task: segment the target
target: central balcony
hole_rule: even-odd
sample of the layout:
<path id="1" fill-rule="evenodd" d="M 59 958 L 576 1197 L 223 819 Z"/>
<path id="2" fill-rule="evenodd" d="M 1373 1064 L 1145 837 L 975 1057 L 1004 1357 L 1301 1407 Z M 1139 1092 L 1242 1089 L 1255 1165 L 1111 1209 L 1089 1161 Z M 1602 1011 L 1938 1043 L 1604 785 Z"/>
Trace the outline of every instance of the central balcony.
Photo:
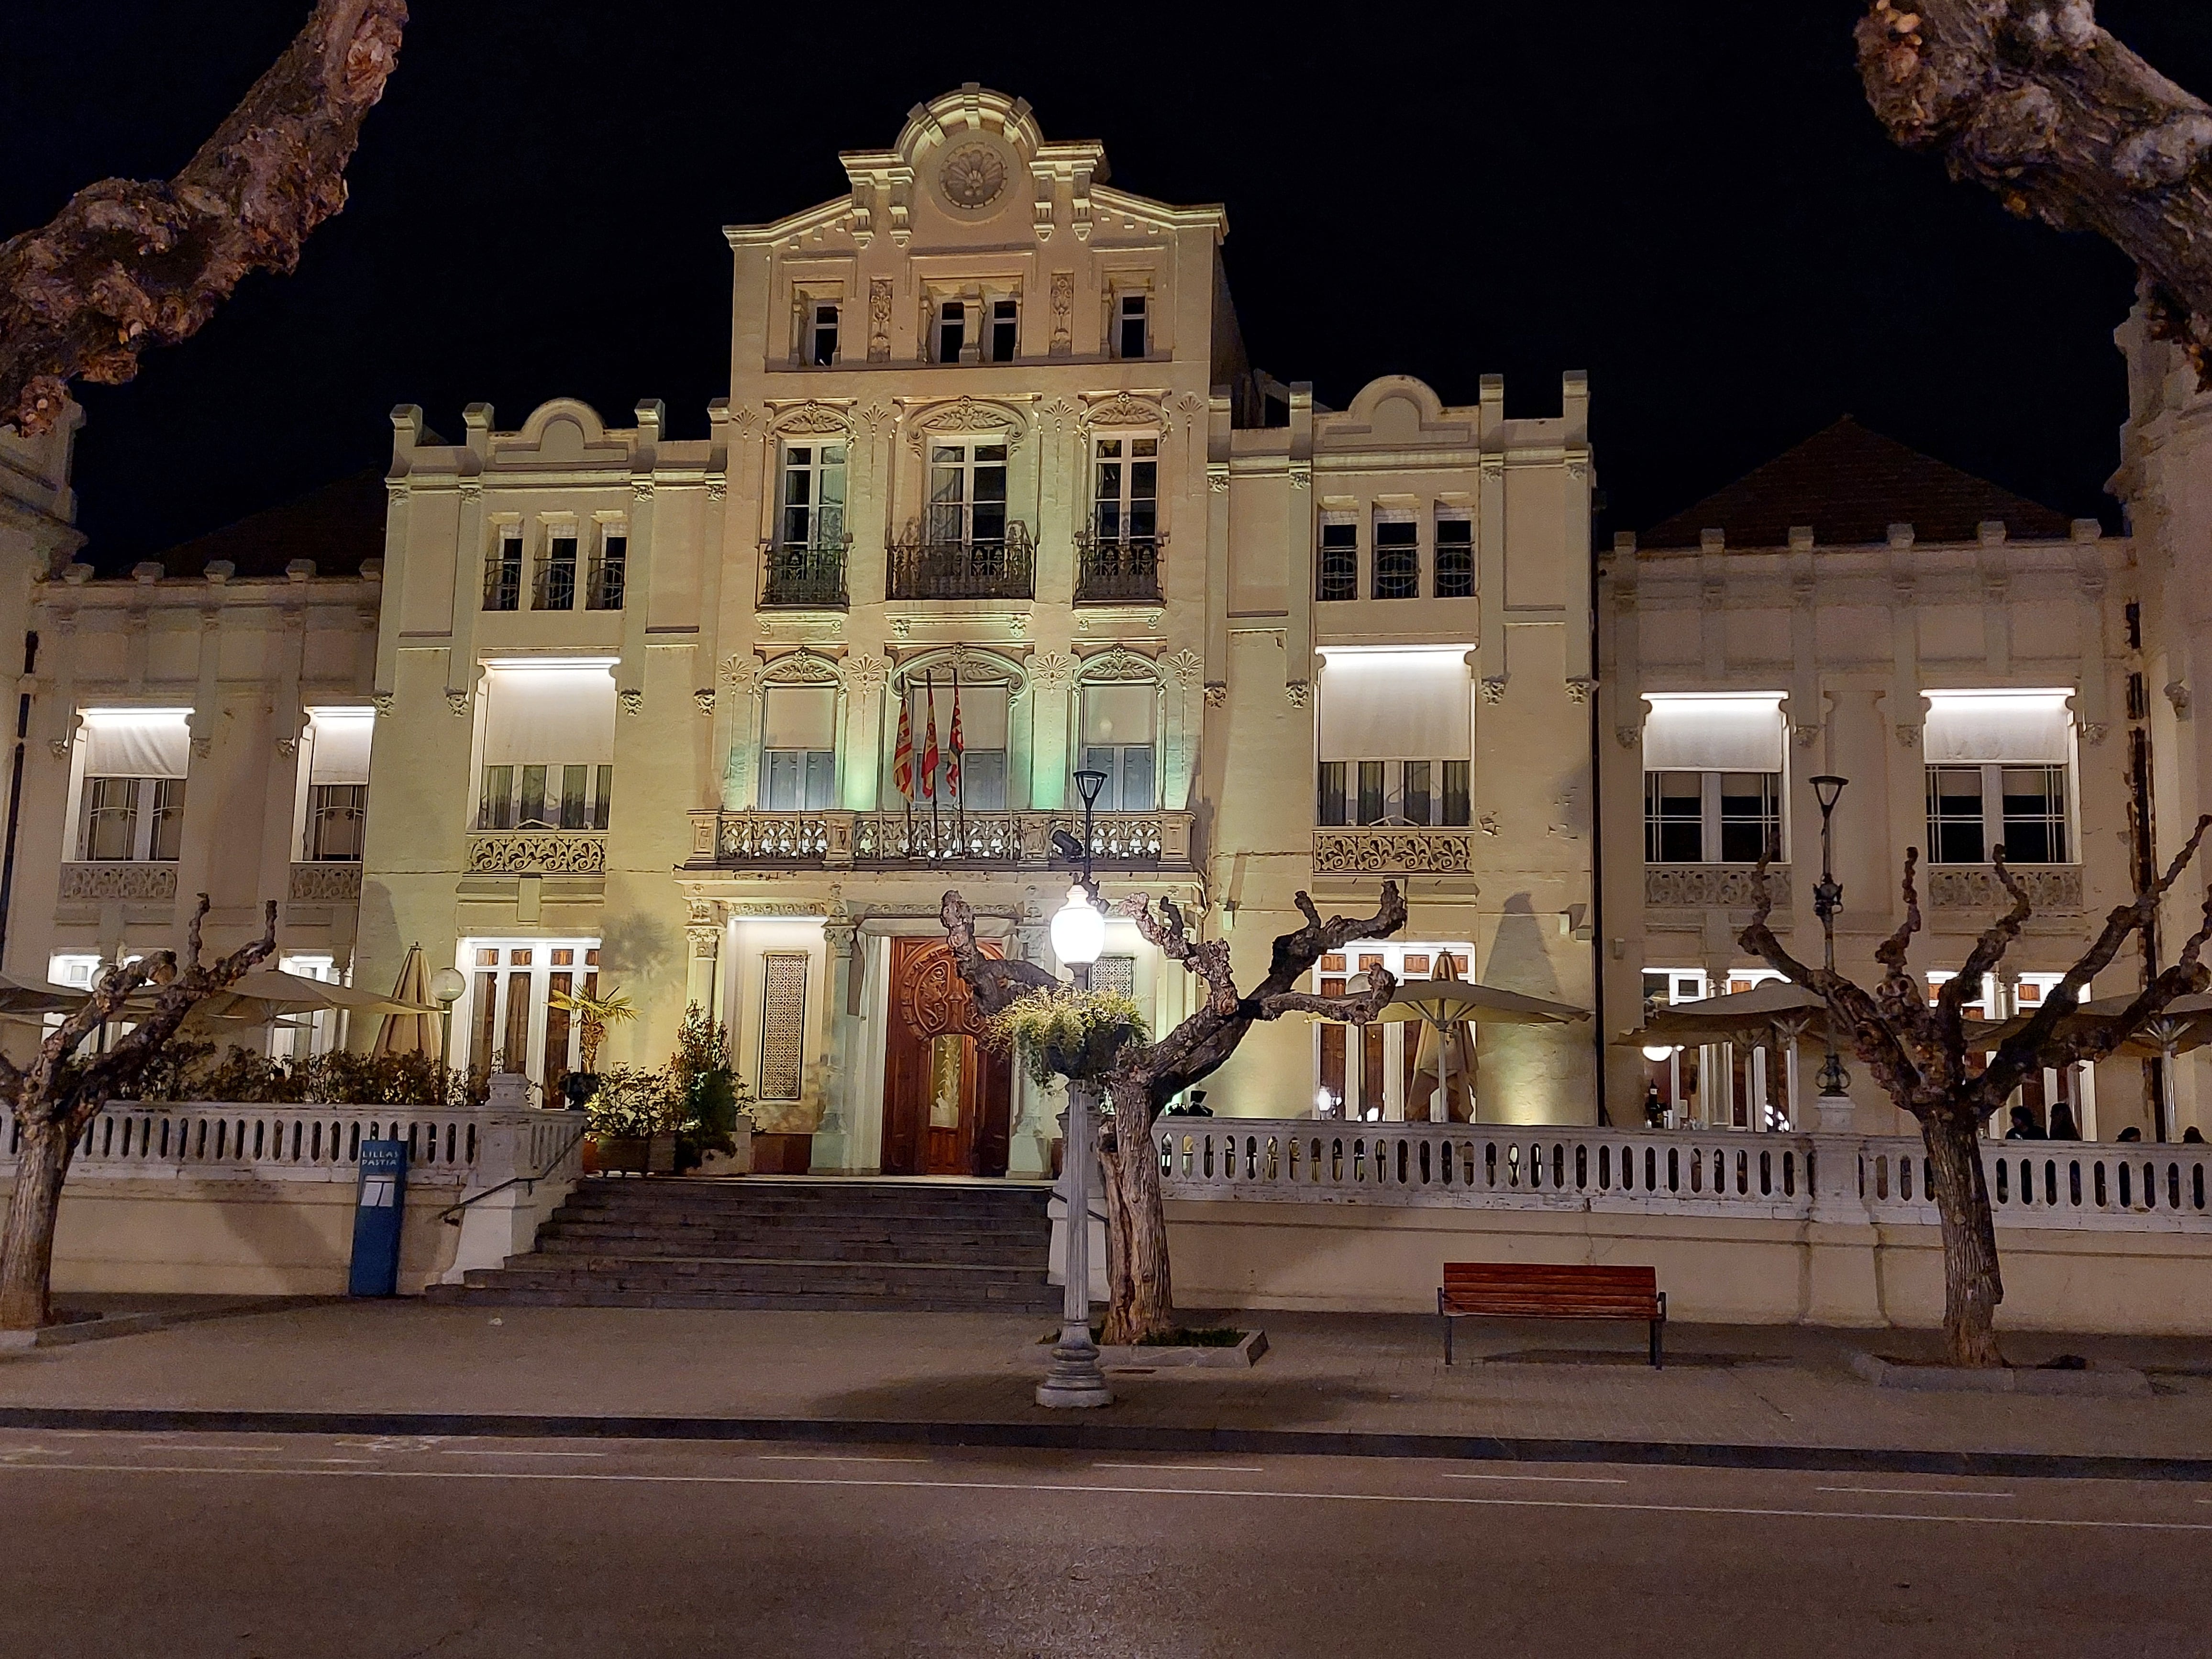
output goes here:
<path id="1" fill-rule="evenodd" d="M 915 812 L 911 818 L 904 811 L 693 812 L 694 847 L 687 869 L 789 869 L 794 867 L 923 868 L 939 866 L 1042 869 L 1059 860 L 1051 846 L 1054 830 L 1064 830 L 1079 844 L 1085 822 L 1080 812 L 1020 811 Z M 1096 866 L 1177 872 L 1192 869 L 1192 815 L 1186 812 L 1097 813 L 1093 822 L 1091 856 Z"/>
<path id="2" fill-rule="evenodd" d="M 1077 568 L 1074 600 L 1078 605 L 1158 604 L 1164 602 L 1160 579 L 1160 556 L 1165 536 L 1110 538 L 1085 531 L 1076 538 Z"/>
<path id="3" fill-rule="evenodd" d="M 846 583 L 847 556 L 849 538 L 830 544 L 764 544 L 762 550 L 764 578 L 760 604 L 763 608 L 847 609 L 848 601 Z"/>
<path id="4" fill-rule="evenodd" d="M 1006 523 L 1000 534 L 940 539 L 914 526 L 890 550 L 887 598 L 892 600 L 1028 600 L 1035 599 L 1035 546 L 1027 526 L 1017 521 Z"/>

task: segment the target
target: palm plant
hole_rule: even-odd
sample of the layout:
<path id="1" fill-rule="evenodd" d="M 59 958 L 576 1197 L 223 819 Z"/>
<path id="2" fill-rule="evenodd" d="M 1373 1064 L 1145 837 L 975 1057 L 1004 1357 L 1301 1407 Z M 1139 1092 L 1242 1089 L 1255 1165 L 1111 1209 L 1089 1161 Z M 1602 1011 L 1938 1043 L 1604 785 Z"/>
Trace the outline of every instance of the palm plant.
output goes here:
<path id="1" fill-rule="evenodd" d="M 554 990 L 547 1000 L 551 1006 L 573 1012 L 579 1018 L 581 1071 L 588 1075 L 597 1072 L 596 1060 L 609 1024 L 633 1022 L 639 1015 L 623 992 L 611 988 L 603 995 L 585 992 Z"/>

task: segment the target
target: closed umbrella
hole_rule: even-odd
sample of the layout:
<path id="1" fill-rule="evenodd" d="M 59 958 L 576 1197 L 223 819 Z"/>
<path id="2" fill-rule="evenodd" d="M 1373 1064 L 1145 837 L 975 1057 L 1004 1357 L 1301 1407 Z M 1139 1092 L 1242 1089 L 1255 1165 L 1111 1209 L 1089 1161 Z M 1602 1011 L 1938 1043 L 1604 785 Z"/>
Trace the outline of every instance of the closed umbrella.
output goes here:
<path id="1" fill-rule="evenodd" d="M 410 945 L 389 1001 L 398 1007 L 388 1014 L 373 1048 L 377 1054 L 440 1054 L 440 1011 L 429 994 L 420 943 Z"/>
<path id="2" fill-rule="evenodd" d="M 1437 1090 L 1428 1114 L 1431 1121 L 1451 1121 L 1452 1114 L 1447 1093 L 1449 1075 L 1456 1073 L 1468 1091 L 1471 1108 L 1474 1066 L 1473 1032 L 1463 1022 L 1439 1027 L 1425 1022 L 1419 1035 L 1413 1070 L 1416 1076 L 1433 1069 L 1437 1079 Z M 1438 981 L 1458 980 L 1453 957 L 1449 951 L 1438 955 Z M 1408 1095 L 1408 1116 L 1412 1102 Z"/>

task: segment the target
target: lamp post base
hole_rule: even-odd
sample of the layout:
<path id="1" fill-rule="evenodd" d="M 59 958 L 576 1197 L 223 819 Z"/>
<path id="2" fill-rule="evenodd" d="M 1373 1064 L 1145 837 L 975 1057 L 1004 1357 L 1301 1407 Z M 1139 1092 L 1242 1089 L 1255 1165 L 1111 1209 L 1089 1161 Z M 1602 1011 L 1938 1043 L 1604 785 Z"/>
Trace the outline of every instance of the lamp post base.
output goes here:
<path id="1" fill-rule="evenodd" d="M 1060 1341 L 1052 1351 L 1050 1368 L 1046 1377 L 1036 1388 L 1034 1399 L 1040 1407 L 1049 1408 L 1089 1408 L 1111 1405 L 1114 1398 L 1100 1368 L 1098 1350 L 1091 1338 L 1087 1324 L 1065 1326 Z"/>

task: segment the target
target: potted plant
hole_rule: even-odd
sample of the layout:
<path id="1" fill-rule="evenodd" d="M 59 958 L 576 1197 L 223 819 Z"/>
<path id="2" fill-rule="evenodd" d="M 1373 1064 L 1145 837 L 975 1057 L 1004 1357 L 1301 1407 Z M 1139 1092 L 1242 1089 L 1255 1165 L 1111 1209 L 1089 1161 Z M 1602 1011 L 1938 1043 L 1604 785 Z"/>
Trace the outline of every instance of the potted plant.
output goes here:
<path id="1" fill-rule="evenodd" d="M 599 1085 L 596 1061 L 609 1024 L 633 1022 L 638 1012 L 621 990 L 611 987 L 604 996 L 585 991 L 554 990 L 548 998 L 549 1006 L 574 1013 L 579 1020 L 580 1071 L 562 1079 L 562 1090 L 570 1109 L 585 1109 Z"/>
<path id="2" fill-rule="evenodd" d="M 588 1128 L 596 1146 L 596 1164 L 602 1173 L 662 1174 L 676 1172 L 680 1100 L 665 1070 L 617 1066 L 602 1076 L 588 1109 Z"/>
<path id="3" fill-rule="evenodd" d="M 678 1102 L 678 1173 L 687 1173 L 704 1166 L 711 1154 L 732 1159 L 738 1151 L 738 1132 L 751 1103 L 729 1062 L 726 1030 L 695 1004 L 688 1005 L 667 1070 Z"/>
<path id="4" fill-rule="evenodd" d="M 1133 999 L 1113 990 L 1060 988 L 1031 993 L 1017 1000 L 990 1022 L 986 1036 L 1017 1049 L 1030 1078 L 1042 1089 L 1054 1088 L 1063 1077 L 1092 1081 L 1104 1077 L 1126 1044 L 1146 1040 L 1148 1024 Z"/>

